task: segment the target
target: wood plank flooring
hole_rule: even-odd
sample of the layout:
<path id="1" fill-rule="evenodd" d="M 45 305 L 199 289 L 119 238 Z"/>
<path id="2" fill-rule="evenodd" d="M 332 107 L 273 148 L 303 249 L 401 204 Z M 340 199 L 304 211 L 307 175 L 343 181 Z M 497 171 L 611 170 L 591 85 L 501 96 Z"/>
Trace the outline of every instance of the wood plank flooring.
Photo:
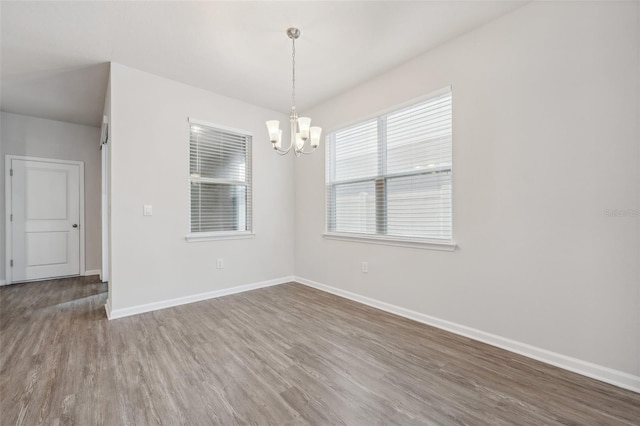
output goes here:
<path id="1" fill-rule="evenodd" d="M 111 321 L 105 317 L 106 286 L 87 278 L 77 278 L 8 286 L 0 289 L 0 424 L 5 425 L 247 425 L 486 425 L 545 425 L 640 424 L 640 395 L 461 337 L 294 283 L 277 286 Z"/>

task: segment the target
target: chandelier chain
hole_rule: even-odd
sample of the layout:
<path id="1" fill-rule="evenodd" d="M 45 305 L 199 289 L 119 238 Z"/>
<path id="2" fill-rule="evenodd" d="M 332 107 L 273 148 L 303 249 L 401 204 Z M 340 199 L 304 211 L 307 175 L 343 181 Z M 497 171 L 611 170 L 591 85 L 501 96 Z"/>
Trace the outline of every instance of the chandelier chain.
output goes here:
<path id="1" fill-rule="evenodd" d="M 296 79 L 295 64 L 296 66 L 295 57 L 295 38 L 293 38 L 292 41 L 292 104 L 294 111 L 296 106 L 295 97 L 296 93 L 295 92 L 295 85 Z"/>

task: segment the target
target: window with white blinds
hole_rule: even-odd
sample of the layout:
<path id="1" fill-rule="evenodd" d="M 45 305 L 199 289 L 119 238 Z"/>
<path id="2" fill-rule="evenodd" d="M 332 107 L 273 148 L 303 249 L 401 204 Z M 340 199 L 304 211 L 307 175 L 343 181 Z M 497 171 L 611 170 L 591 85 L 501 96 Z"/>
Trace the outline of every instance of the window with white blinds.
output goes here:
<path id="1" fill-rule="evenodd" d="M 230 235 L 229 234 L 252 232 L 251 162 L 251 135 L 219 128 L 190 118 L 190 174 L 189 178 L 190 190 L 190 232 L 194 234 L 201 233 Z"/>
<path id="2" fill-rule="evenodd" d="M 449 87 L 419 103 L 329 134 L 326 152 L 326 163 L 327 233 L 376 235 L 380 237 L 451 241 L 452 237 L 452 95 Z"/>

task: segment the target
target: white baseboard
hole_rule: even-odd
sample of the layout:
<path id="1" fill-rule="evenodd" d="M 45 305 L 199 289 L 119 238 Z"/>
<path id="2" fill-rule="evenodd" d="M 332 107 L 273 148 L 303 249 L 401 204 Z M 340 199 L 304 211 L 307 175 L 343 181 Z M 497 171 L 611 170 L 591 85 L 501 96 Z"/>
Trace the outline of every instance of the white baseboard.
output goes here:
<path id="1" fill-rule="evenodd" d="M 112 299 L 108 298 L 106 303 L 104 307 L 105 307 L 105 310 L 108 321 L 112 319 L 111 314 L 112 311 L 111 306 L 111 300 Z"/>
<path id="2" fill-rule="evenodd" d="M 87 270 L 85 271 L 80 275 L 85 276 L 95 275 L 99 275 L 101 274 L 101 270 L 97 269 L 98 270 Z"/>
<path id="3" fill-rule="evenodd" d="M 295 277 L 296 282 L 388 312 L 426 324 L 494 346 L 549 364 L 626 389 L 640 393 L 640 377 L 599 365 L 516 341 L 452 322 L 427 315 L 374 299 L 299 277 Z"/>
<path id="4" fill-rule="evenodd" d="M 290 276 L 261 282 L 239 286 L 203 293 L 172 299 L 119 309 L 112 310 L 110 306 L 104 305 L 107 312 L 107 316 L 109 320 L 130 316 L 143 313 L 162 309 L 210 299 L 252 290 L 281 284 L 294 281 L 294 277 Z"/>
<path id="5" fill-rule="evenodd" d="M 7 285 L 6 280 L 2 279 L 4 280 L 0 280 L 0 286 L 2 286 Z"/>

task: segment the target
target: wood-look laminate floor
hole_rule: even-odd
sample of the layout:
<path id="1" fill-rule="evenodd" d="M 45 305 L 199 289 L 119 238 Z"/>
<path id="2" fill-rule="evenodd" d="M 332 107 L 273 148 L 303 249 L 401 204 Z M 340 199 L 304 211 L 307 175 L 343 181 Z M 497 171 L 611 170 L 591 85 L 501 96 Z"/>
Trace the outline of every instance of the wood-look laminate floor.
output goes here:
<path id="1" fill-rule="evenodd" d="M 258 424 L 289 425 L 464 424 L 473 425 L 640 424 L 640 394 L 630 392 L 455 335 L 293 283 L 111 321 L 105 318 L 106 286 L 87 278 L 14 285 L 0 289 L 1 332 L 0 424 L 5 425 L 71 424 L 82 425 L 211 425 Z"/>

